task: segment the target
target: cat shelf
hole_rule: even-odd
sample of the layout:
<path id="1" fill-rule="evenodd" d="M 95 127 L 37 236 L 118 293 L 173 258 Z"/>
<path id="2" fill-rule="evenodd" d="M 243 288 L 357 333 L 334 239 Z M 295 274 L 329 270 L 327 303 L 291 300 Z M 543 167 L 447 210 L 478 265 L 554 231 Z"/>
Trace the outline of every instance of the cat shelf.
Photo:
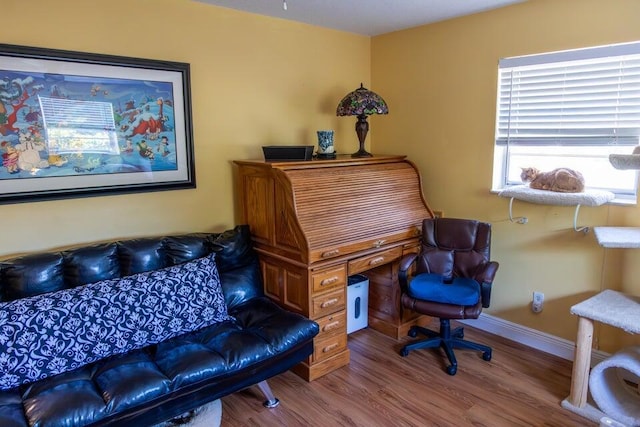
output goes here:
<path id="1" fill-rule="evenodd" d="M 534 189 L 531 188 L 527 185 L 519 185 L 505 188 L 497 194 L 501 197 L 510 198 L 509 207 L 509 221 L 524 224 L 528 221 L 526 217 L 520 217 L 514 218 L 512 212 L 512 207 L 514 199 L 536 204 L 540 204 L 564 206 L 576 206 L 573 225 L 575 231 L 581 231 L 585 233 L 589 231 L 589 227 L 577 227 L 577 220 L 578 214 L 581 205 L 592 206 L 599 206 L 613 200 L 615 196 L 612 192 L 600 190 L 585 190 L 579 193 L 565 193 Z"/>
<path id="2" fill-rule="evenodd" d="M 609 154 L 609 160 L 613 167 L 617 169 L 623 170 L 636 169 L 634 170 L 640 169 L 640 154 L 631 154 L 627 155 L 621 154 Z"/>
<path id="3" fill-rule="evenodd" d="M 594 227 L 595 235 L 600 246 L 607 248 L 633 248 L 637 249 L 640 248 L 640 227 L 614 227 L 607 226 L 603 227 Z"/>

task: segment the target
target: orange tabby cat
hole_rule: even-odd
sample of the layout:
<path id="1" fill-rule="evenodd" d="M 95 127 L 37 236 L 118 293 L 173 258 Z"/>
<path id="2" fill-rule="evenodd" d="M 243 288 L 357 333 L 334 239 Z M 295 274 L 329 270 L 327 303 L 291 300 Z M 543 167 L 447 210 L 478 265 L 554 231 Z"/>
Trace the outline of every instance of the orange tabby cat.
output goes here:
<path id="1" fill-rule="evenodd" d="M 584 178 L 582 174 L 575 170 L 567 168 L 559 168 L 546 172 L 542 172 L 533 166 L 526 168 L 522 168 L 521 178 L 523 182 L 529 182 L 530 188 L 559 192 L 572 193 L 582 192 L 584 189 Z"/>

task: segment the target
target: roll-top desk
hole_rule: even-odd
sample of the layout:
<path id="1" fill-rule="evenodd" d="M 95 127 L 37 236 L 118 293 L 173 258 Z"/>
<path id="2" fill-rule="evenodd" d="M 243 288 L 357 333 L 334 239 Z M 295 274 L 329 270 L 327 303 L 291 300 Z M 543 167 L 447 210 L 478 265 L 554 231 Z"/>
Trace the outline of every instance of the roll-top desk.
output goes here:
<path id="1" fill-rule="evenodd" d="M 297 366 L 293 371 L 310 381 L 349 363 L 346 328 L 346 289 L 348 276 L 363 272 L 369 279 L 369 298 L 368 321 L 370 327 L 395 338 L 405 335 L 412 324 L 422 321 L 419 316 L 401 307 L 398 274 L 399 259 L 405 254 L 418 250 L 422 219 L 434 216 L 423 197 L 419 173 L 413 164 L 402 156 L 376 156 L 364 159 L 353 159 L 347 155 L 336 159 L 286 162 L 236 161 L 242 222 L 249 224 L 260 261 L 266 294 L 281 305 L 315 320 L 320 326 L 321 331 L 314 341 L 314 352 L 305 363 Z"/>

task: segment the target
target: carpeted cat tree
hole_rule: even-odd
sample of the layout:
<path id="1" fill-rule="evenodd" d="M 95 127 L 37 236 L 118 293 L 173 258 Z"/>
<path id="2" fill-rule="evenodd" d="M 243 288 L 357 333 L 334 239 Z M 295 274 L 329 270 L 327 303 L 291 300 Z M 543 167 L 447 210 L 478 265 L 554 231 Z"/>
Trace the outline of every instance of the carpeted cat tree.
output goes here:
<path id="1" fill-rule="evenodd" d="M 619 154 L 609 154 L 609 160 L 613 167 L 617 169 L 623 170 L 636 169 L 640 169 L 640 146 L 636 146 L 631 154 L 627 155 Z"/>
<path id="2" fill-rule="evenodd" d="M 604 414 L 628 426 L 640 426 L 640 397 L 637 386 L 640 375 L 640 346 L 626 348 L 601 362 L 592 369 L 589 378 L 589 386 L 593 400 Z"/>
<path id="3" fill-rule="evenodd" d="M 562 402 L 562 407 L 600 424 L 601 426 L 622 427 L 640 426 L 640 394 L 638 394 L 638 385 L 640 381 L 640 345 L 626 348 L 599 363 L 589 371 L 589 365 L 593 328 L 593 322 L 597 322 L 621 329 L 628 333 L 635 334 L 640 333 L 640 298 L 609 289 L 571 307 L 571 313 L 580 317 L 572 378 L 571 395 Z M 588 389 L 585 385 L 584 378 L 587 378 Z"/>

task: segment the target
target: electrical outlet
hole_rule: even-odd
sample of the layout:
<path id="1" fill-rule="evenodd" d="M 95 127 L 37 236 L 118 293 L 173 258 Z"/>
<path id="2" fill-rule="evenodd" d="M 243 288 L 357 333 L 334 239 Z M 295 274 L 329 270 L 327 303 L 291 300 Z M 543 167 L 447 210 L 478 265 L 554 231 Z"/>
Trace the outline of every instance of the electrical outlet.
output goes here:
<path id="1" fill-rule="evenodd" d="M 544 300 L 544 294 L 541 292 L 533 292 L 532 309 L 533 313 L 538 313 L 542 311 L 543 310 Z"/>

